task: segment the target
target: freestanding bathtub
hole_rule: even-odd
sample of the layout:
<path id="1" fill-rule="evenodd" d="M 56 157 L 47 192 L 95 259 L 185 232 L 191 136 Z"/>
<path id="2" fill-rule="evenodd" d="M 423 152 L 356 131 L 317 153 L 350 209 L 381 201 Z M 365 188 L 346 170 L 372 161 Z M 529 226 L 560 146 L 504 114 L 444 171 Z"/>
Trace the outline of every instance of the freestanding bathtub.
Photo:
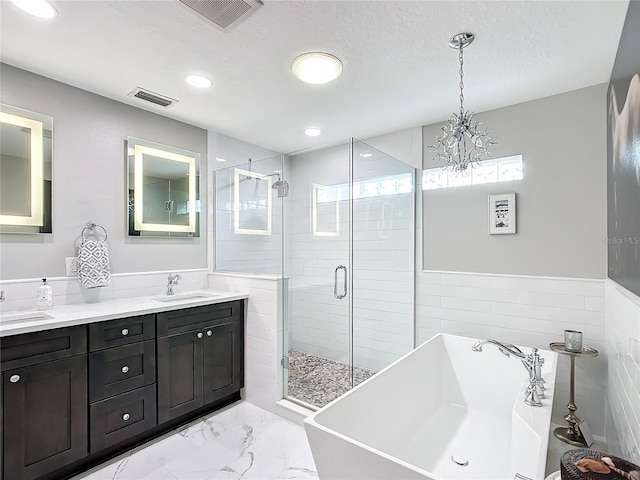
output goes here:
<path id="1" fill-rule="evenodd" d="M 470 479 L 513 480 L 517 474 L 530 479 L 544 479 L 545 467 L 558 354 L 547 350 L 538 351 L 544 359 L 543 375 L 547 392 L 542 407 L 527 406 L 524 402 L 524 393 L 528 383 L 528 375 L 520 360 L 514 357 L 507 358 L 493 345 L 485 345 L 482 352 L 475 352 L 470 348 L 478 339 L 442 334 L 438 334 L 376 375 L 305 419 L 304 424 L 320 479 L 363 479 Z M 530 353 L 530 348 L 520 347 L 524 353 Z"/>

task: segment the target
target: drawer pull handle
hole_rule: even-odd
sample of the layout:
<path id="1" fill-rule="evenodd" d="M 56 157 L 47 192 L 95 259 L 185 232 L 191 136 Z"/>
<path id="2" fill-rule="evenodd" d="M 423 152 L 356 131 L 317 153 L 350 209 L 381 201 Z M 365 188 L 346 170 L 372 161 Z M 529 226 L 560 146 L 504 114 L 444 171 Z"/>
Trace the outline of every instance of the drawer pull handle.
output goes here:
<path id="1" fill-rule="evenodd" d="M 12 375 L 10 378 L 10 382 L 13 383 L 17 383 L 20 379 L 20 375 Z"/>
<path id="2" fill-rule="evenodd" d="M 207 336 L 212 336 L 212 331 L 210 330 L 207 331 Z"/>
<path id="3" fill-rule="evenodd" d="M 127 336 L 129 334 L 129 330 L 125 328 L 126 329 L 123 329 L 121 333 L 122 333 L 123 336 Z"/>
<path id="4" fill-rule="evenodd" d="M 125 366 L 122 367 L 121 371 L 126 374 L 127 372 L 128 374 L 129 368 L 129 367 L 125 365 Z"/>
<path id="5" fill-rule="evenodd" d="M 202 332 L 200 332 L 197 334 L 197 338 L 201 339 L 204 336 Z"/>
<path id="6" fill-rule="evenodd" d="M 129 413 L 125 413 L 122 417 L 122 418 L 124 421 L 128 421 L 130 419 L 130 415 Z"/>

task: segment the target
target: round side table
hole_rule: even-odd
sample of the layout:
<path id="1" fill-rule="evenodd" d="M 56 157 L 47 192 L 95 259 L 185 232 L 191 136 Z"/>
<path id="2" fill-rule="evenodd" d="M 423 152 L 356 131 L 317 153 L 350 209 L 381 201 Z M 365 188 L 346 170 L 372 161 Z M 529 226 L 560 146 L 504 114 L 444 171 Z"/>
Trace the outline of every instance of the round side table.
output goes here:
<path id="1" fill-rule="evenodd" d="M 597 357 L 598 351 L 592 348 L 587 347 L 583 347 L 581 352 L 571 352 L 566 350 L 563 342 L 554 342 L 549 345 L 550 349 L 560 354 L 566 355 L 570 355 L 570 398 L 567 407 L 569 411 L 564 418 L 568 423 L 568 427 L 559 427 L 554 430 L 554 435 L 562 441 L 571 445 L 581 447 L 588 447 L 592 442 L 587 440 L 580 427 L 583 421 L 575 415 L 577 408 L 575 404 L 574 392 L 575 382 L 575 361 L 576 357 L 584 358 L 591 357 Z"/>

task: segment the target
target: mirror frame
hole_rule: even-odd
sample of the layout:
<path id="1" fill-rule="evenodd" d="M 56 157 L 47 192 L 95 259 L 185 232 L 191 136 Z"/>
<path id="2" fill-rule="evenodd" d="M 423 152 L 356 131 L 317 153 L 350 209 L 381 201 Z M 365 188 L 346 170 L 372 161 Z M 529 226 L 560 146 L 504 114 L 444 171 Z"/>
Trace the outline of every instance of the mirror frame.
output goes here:
<path id="1" fill-rule="evenodd" d="M 45 154 L 44 141 L 45 131 L 49 130 L 53 136 L 53 120 L 51 116 L 38 113 L 5 104 L 0 104 L 0 123 L 30 129 L 30 149 L 31 153 L 30 166 L 30 215 L 16 215 L 0 214 L 0 233 L 23 234 L 49 234 L 53 231 L 42 231 L 45 227 L 45 189 L 44 182 L 45 164 Z M 53 144 L 51 150 L 51 172 L 53 177 Z M 37 227 L 40 231 L 29 231 L 29 227 Z M 53 198 L 49 198 L 50 205 Z M 18 227 L 12 230 L 11 227 Z M 52 192 L 48 194 L 52 197 Z"/>
<path id="2" fill-rule="evenodd" d="M 199 178 L 200 154 L 198 153 L 133 137 L 127 137 L 127 197 L 129 197 L 129 191 L 131 187 L 131 165 L 133 165 L 133 223 L 134 230 L 139 232 L 172 233 L 181 233 L 187 235 L 182 237 L 172 236 L 172 238 L 190 238 L 198 236 L 197 217 L 196 205 L 198 200 L 197 185 Z M 144 155 L 149 155 L 186 164 L 188 171 L 188 225 L 177 225 L 145 222 L 143 218 L 144 202 Z M 132 214 L 131 209 L 128 207 L 128 217 Z"/>

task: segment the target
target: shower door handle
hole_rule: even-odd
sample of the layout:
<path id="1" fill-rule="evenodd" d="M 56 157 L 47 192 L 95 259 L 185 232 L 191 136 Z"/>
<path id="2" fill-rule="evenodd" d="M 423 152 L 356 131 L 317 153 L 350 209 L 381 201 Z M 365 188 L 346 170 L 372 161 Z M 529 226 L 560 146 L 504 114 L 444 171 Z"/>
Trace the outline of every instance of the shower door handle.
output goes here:
<path id="1" fill-rule="evenodd" d="M 334 297 L 338 299 L 344 299 L 347 295 L 347 267 L 343 265 L 339 265 L 339 266 L 335 268 L 334 275 Z M 343 291 L 340 295 L 338 292 L 338 270 L 343 270 L 344 274 Z"/>

